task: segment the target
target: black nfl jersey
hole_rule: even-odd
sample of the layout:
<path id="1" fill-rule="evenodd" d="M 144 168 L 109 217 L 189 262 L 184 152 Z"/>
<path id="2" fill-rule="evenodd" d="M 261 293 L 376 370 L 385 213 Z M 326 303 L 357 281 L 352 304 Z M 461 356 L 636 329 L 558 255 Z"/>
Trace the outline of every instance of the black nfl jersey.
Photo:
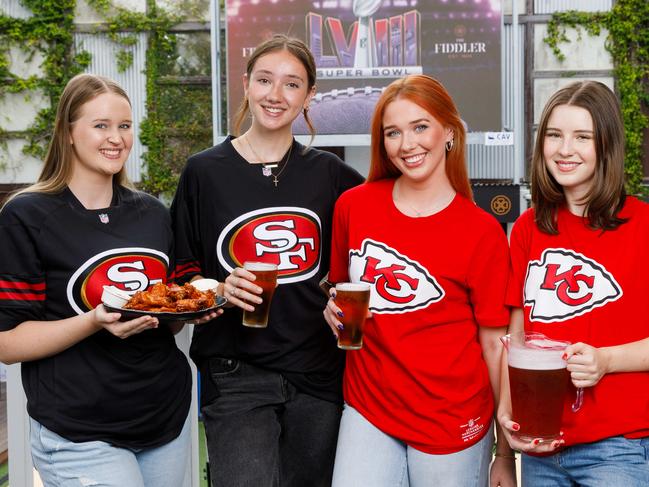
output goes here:
<path id="1" fill-rule="evenodd" d="M 333 210 L 337 198 L 346 190 L 363 182 L 362 176 L 331 153 L 305 147 L 294 140 L 289 159 L 282 168 L 276 187 L 272 175 L 264 174 L 261 164 L 250 164 L 235 150 L 230 137 L 222 143 L 191 157 L 182 175 L 171 210 L 176 242 L 177 275 L 186 280 L 197 274 L 223 281 L 233 269 L 247 260 L 274 262 L 279 268 L 278 287 L 272 301 L 268 329 L 252 329 L 241 326 L 242 313 L 239 308 L 227 308 L 217 325 L 196 327 L 191 348 L 191 356 L 203 371 L 209 356 L 237 358 L 261 367 L 281 373 L 299 389 L 326 400 L 341 401 L 341 377 L 345 355 L 339 351 L 322 314 L 327 298 L 318 285 L 328 271 Z M 202 399 L 203 404 L 210 401 L 208 380 L 203 382 Z"/>
<path id="2" fill-rule="evenodd" d="M 54 321 L 87 312 L 100 303 L 104 284 L 114 285 L 130 293 L 145 289 L 154 282 L 166 282 L 171 263 L 173 244 L 168 211 L 157 199 L 116 185 L 111 207 L 100 210 L 86 210 L 68 188 L 58 194 L 30 193 L 18 196 L 8 203 L 0 214 L 0 331 L 10 330 L 26 320 Z M 191 389 L 191 376 L 187 361 L 175 344 L 173 335 L 167 326 L 155 328 L 121 340 L 104 329 L 54 356 L 22 364 L 22 376 L 30 416 L 57 434 L 76 442 L 100 440 L 122 447 L 141 448 L 163 445 L 179 435 L 189 409 Z"/>

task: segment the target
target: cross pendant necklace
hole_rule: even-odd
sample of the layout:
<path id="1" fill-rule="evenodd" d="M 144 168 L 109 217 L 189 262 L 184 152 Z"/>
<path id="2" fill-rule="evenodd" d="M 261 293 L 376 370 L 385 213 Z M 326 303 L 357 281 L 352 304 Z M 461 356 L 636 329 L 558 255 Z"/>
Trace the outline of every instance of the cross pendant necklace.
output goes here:
<path id="1" fill-rule="evenodd" d="M 263 160 L 256 152 L 249 140 L 247 135 L 245 135 L 241 138 L 245 138 L 246 142 L 252 153 L 262 165 L 262 174 L 267 177 L 272 176 L 274 185 L 276 187 L 278 187 L 279 177 L 285 169 L 288 164 L 291 154 L 293 142 L 289 147 L 283 164 L 281 159 L 278 163 L 269 164 L 271 163 L 264 163 Z M 273 174 L 273 169 L 279 167 L 279 170 L 277 174 Z"/>

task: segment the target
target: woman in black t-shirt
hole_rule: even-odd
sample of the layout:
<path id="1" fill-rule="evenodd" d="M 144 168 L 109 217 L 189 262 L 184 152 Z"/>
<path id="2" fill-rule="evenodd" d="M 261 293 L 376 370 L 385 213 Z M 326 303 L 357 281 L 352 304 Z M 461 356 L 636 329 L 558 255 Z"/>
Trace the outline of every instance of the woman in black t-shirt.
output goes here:
<path id="1" fill-rule="evenodd" d="M 98 485 L 113 487 L 178 487 L 184 480 L 190 439 L 188 417 L 191 394 L 191 373 L 186 359 L 175 343 L 171 328 L 150 315 L 120 323 L 120 314 L 108 312 L 101 304 L 102 285 L 114 285 L 130 293 L 146 289 L 149 284 L 166 281 L 172 258 L 173 244 L 169 213 L 157 199 L 131 189 L 124 167 L 133 142 L 131 105 L 125 92 L 110 79 L 86 74 L 74 77 L 65 88 L 59 102 L 51 144 L 38 182 L 13 196 L 0 212 L 0 361 L 7 363 L 22 362 L 22 376 L 31 424 L 32 457 L 45 486 Z"/>
<path id="2" fill-rule="evenodd" d="M 343 191 L 362 182 L 362 177 L 331 153 L 305 147 L 294 140 L 290 125 L 302 113 L 309 125 L 308 106 L 315 92 L 315 62 L 303 42 L 279 35 L 259 45 L 249 59 L 243 81 L 246 95 L 234 124 L 235 134 L 248 112 L 251 117 L 250 129 L 190 158 L 183 174 L 171 209 L 177 248 L 177 275 L 187 280 L 202 276 L 219 279 L 219 290 L 233 305 L 216 324 L 196 327 L 190 354 L 201 372 L 201 403 L 206 429 L 213 486 L 330 486 L 341 407 L 341 378 L 344 358 L 327 327 L 321 311 L 327 299 L 317 286 L 328 270 L 332 212 L 336 200 Z M 242 309 L 250 309 L 261 300 L 253 274 L 242 269 L 245 260 L 277 263 L 279 275 L 267 329 L 242 327 Z"/>

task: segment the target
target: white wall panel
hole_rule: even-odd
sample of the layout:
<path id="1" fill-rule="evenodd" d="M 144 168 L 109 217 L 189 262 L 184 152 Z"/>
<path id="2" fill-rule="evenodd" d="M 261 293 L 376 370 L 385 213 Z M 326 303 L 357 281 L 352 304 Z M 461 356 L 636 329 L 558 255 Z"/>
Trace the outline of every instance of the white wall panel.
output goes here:
<path id="1" fill-rule="evenodd" d="M 612 8 L 613 0 L 534 0 L 534 14 L 550 14 L 557 12 L 571 10 L 575 10 L 591 12 L 604 11 L 608 11 Z"/>
<path id="2" fill-rule="evenodd" d="M 534 27 L 534 69 L 540 71 L 550 70 L 557 71 L 608 70 L 614 67 L 611 55 L 604 45 L 609 34 L 608 30 L 603 29 L 598 36 L 591 36 L 583 29 L 566 28 L 566 35 L 570 42 L 559 43 L 559 47 L 566 58 L 561 62 L 543 40 L 547 35 L 547 25 L 537 23 Z"/>
<path id="3" fill-rule="evenodd" d="M 0 0 L 0 11 L 7 16 L 11 17 L 24 19 L 33 16 L 32 12 L 21 4 L 19 0 Z"/>

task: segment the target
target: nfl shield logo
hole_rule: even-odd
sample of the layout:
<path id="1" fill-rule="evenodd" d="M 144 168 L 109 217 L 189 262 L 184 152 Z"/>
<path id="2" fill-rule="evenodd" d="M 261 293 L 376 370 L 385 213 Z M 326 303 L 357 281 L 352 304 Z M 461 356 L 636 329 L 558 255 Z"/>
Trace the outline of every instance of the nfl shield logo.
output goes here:
<path id="1" fill-rule="evenodd" d="M 101 223 L 105 224 L 109 223 L 109 218 L 108 214 L 103 213 L 98 215 Z"/>

